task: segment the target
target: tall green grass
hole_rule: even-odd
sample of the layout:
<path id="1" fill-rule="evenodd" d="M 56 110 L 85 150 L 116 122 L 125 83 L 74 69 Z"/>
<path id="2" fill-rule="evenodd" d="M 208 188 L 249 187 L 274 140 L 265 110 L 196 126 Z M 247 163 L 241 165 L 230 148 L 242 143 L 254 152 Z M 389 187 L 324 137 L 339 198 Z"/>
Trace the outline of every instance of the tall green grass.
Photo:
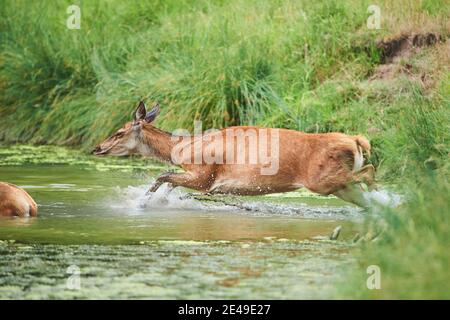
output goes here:
<path id="1" fill-rule="evenodd" d="M 367 5 L 326 0 L 315 4 L 308 1 L 238 1 L 165 1 L 131 2 L 115 1 L 81 2 L 81 30 L 68 30 L 65 25 L 66 11 L 69 1 L 49 2 L 6 1 L 2 11 L 1 68 L 0 72 L 2 91 L 0 102 L 2 140 L 47 143 L 91 145 L 104 137 L 128 119 L 132 109 L 140 98 L 161 101 L 163 111 L 158 124 L 167 129 L 191 127 L 194 119 L 203 120 L 206 126 L 221 127 L 236 124 L 256 124 L 325 131 L 331 127 L 322 121 L 323 114 L 330 114 L 342 99 L 332 86 L 315 91 L 326 80 L 344 69 L 356 79 L 364 77 L 374 62 L 374 58 L 355 51 L 353 42 L 372 38 L 371 34 L 355 35 L 355 31 L 365 25 Z M 16 126 L 8 125 L 13 120 Z"/>
<path id="2" fill-rule="evenodd" d="M 372 234 L 381 233 L 375 242 L 367 242 L 360 246 L 357 255 L 357 266 L 350 271 L 349 282 L 339 292 L 339 297 L 366 299 L 450 299 L 450 292 L 447 287 L 450 280 L 450 273 L 448 269 L 450 262 L 450 252 L 447 247 L 450 242 L 450 187 L 449 180 L 429 173 L 418 181 L 411 180 L 407 185 L 407 202 L 402 206 L 395 209 L 384 209 L 381 214 L 366 220 L 367 228 Z M 381 289 L 368 289 L 366 282 L 369 276 L 366 269 L 373 264 L 380 268 Z"/>
<path id="3" fill-rule="evenodd" d="M 351 272 L 348 283 L 339 291 L 339 297 L 367 299 L 450 299 L 450 292 L 447 287 L 450 280 L 450 250 L 448 250 L 450 239 L 450 163 L 448 159 L 450 152 L 450 132 L 449 127 L 450 111 L 447 94 L 446 99 L 429 100 L 416 91 L 412 101 L 402 100 L 396 124 L 398 129 L 393 131 L 382 140 L 377 140 L 379 157 L 383 161 L 378 165 L 386 172 L 397 171 L 396 177 L 397 191 L 402 194 L 403 204 L 395 208 L 379 208 L 366 216 L 364 228 L 368 235 L 378 235 L 374 242 L 367 241 L 358 246 L 357 265 Z M 381 273 L 381 288 L 369 290 L 365 284 L 369 276 L 366 271 L 370 265 L 379 266 Z"/>

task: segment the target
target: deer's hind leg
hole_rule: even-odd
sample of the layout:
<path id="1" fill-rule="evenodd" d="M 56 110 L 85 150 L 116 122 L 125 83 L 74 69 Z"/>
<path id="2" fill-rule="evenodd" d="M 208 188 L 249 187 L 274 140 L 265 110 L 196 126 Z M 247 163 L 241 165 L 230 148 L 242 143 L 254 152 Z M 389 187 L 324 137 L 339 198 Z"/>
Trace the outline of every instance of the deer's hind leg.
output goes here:
<path id="1" fill-rule="evenodd" d="M 369 190 L 370 191 L 376 189 L 375 178 L 375 169 L 372 164 L 368 164 L 360 169 L 354 173 L 353 174 L 353 178 L 354 182 L 358 183 L 362 183 L 366 184 Z"/>
<path id="2" fill-rule="evenodd" d="M 370 200 L 365 197 L 366 191 L 363 187 L 363 184 L 367 185 L 369 191 L 376 189 L 375 178 L 375 168 L 370 164 L 363 167 L 357 171 L 352 174 L 352 182 L 347 184 L 346 186 L 332 193 L 336 196 L 344 200 L 345 201 L 353 203 L 359 206 L 364 208 L 368 208 L 370 204 Z"/>
<path id="3" fill-rule="evenodd" d="M 345 201 L 350 202 L 364 208 L 369 208 L 370 204 L 369 200 L 363 196 L 365 192 L 363 189 L 361 184 L 357 183 L 351 183 L 353 184 L 349 184 L 343 188 L 333 192 L 334 195 L 340 198 Z"/>

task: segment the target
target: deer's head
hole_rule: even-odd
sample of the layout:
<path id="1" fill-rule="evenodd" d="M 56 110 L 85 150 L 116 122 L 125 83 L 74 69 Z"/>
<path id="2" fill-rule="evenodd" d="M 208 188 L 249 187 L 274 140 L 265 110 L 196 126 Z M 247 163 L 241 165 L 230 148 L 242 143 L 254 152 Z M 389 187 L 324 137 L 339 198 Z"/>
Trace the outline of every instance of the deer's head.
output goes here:
<path id="1" fill-rule="evenodd" d="M 95 148 L 92 154 L 99 155 L 104 155 L 123 156 L 132 154 L 141 153 L 142 143 L 141 135 L 142 127 L 151 123 L 155 119 L 159 112 L 159 105 L 157 102 L 148 113 L 146 107 L 143 101 L 141 101 L 136 109 L 133 121 L 125 123 L 125 125 Z"/>

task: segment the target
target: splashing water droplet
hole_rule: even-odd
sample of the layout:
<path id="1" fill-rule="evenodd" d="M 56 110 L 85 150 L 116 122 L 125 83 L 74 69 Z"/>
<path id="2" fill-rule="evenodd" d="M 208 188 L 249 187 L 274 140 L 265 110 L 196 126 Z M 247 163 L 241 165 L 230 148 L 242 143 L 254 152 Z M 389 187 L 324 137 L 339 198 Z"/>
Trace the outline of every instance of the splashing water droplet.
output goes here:
<path id="1" fill-rule="evenodd" d="M 386 190 L 373 190 L 365 193 L 364 192 L 364 197 L 367 201 L 373 205 L 383 206 L 392 208 L 396 207 L 402 203 L 402 199 L 400 195 L 390 191 Z"/>

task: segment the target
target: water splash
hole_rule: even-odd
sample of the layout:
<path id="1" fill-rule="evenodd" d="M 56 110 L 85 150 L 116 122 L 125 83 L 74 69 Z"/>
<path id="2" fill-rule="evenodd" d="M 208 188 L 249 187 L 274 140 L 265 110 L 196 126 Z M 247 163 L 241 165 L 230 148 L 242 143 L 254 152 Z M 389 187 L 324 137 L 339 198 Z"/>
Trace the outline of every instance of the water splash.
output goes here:
<path id="1" fill-rule="evenodd" d="M 160 210 L 169 209 L 196 210 L 230 210 L 229 206 L 219 205 L 211 205 L 203 203 L 191 197 L 188 197 L 186 192 L 184 192 L 180 189 L 170 189 L 168 185 L 164 184 L 154 193 L 146 194 L 149 187 L 147 183 L 146 185 L 134 186 L 129 186 L 125 188 L 116 187 L 115 190 L 119 201 L 113 201 L 113 207 L 120 208 L 133 208 L 139 210 L 144 210 L 149 211 L 152 209 L 156 209 Z"/>
<path id="2" fill-rule="evenodd" d="M 362 209 L 351 205 L 345 206 L 309 205 L 304 203 L 288 204 L 273 203 L 265 201 L 254 201 L 245 199 L 238 197 L 230 197 L 224 198 L 220 196 L 211 196 L 210 199 L 201 199 L 191 196 L 180 188 L 171 190 L 168 186 L 164 184 L 155 192 L 148 195 L 147 192 L 149 184 L 137 186 L 130 186 L 123 188 L 115 187 L 116 197 L 110 202 L 110 206 L 117 209 L 134 209 L 132 214 L 137 213 L 167 210 L 198 211 L 216 211 L 240 213 L 248 215 L 259 216 L 272 216 L 279 215 L 312 219 L 328 219 L 339 220 L 358 219 L 363 217 Z"/>
<path id="3" fill-rule="evenodd" d="M 253 215 L 265 216 L 270 215 L 270 216 L 279 215 L 294 217 L 301 217 L 307 219 L 352 220 L 361 219 L 363 216 L 363 210 L 358 207 L 349 205 L 347 206 L 339 206 L 317 205 L 313 206 L 303 203 L 296 203 L 296 205 L 261 202 L 251 201 L 253 202 L 242 202 L 240 205 L 243 210 Z"/>
<path id="4" fill-rule="evenodd" d="M 140 186 L 129 186 L 124 188 L 116 187 L 115 190 L 118 196 L 119 202 L 114 203 L 115 207 L 123 207 L 139 209 L 152 208 L 156 208 L 160 209 L 163 207 L 173 208 L 174 207 L 181 208 L 185 207 L 184 203 L 180 203 L 177 196 L 175 199 L 177 202 L 171 201 L 173 197 L 176 190 L 171 194 L 167 186 L 163 185 L 154 193 L 147 195 L 148 185 L 142 185 Z"/>
<path id="5" fill-rule="evenodd" d="M 364 196 L 365 200 L 373 206 L 378 207 L 387 207 L 394 208 L 401 204 L 402 202 L 402 198 L 400 195 L 385 189 L 380 189 L 382 190 L 374 190 L 366 192 L 365 192 L 363 196 Z"/>

